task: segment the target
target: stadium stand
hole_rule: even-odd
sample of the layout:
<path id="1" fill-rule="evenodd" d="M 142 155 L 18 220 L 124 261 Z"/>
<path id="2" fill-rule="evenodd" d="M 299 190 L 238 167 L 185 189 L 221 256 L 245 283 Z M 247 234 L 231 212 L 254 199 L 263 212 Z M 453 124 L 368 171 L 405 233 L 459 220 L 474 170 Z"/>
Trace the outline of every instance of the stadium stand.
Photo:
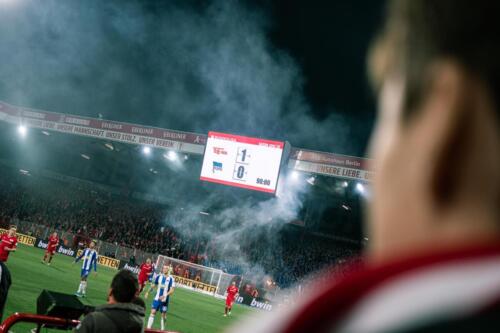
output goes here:
<path id="1" fill-rule="evenodd" d="M 42 238 L 46 237 L 49 229 L 76 235 L 69 242 L 68 246 L 76 248 L 79 243 L 94 239 L 98 239 L 122 248 L 130 248 L 130 251 L 121 253 L 121 259 L 132 257 L 135 249 L 143 251 L 147 254 L 161 254 L 219 269 L 232 274 L 242 275 L 243 269 L 236 258 L 227 258 L 211 246 L 210 239 L 195 238 L 186 233 L 179 235 L 174 229 L 163 223 L 163 219 L 169 208 L 161 204 L 133 199 L 108 193 L 76 184 L 21 173 L 17 170 L 2 167 L 2 173 L 6 176 L 0 178 L 0 226 L 21 223 L 20 231 L 32 236 Z M 277 244 L 253 237 L 248 241 L 242 240 L 241 248 L 250 263 L 261 265 L 281 287 L 288 287 L 310 273 L 332 264 L 340 263 L 358 253 L 360 247 L 338 246 L 333 248 L 329 245 L 332 241 L 292 230 L 284 230 L 280 233 L 281 241 Z M 115 250 L 101 250 L 101 254 L 114 258 L 117 254 Z M 145 258 L 133 256 L 133 260 L 140 262 Z"/>

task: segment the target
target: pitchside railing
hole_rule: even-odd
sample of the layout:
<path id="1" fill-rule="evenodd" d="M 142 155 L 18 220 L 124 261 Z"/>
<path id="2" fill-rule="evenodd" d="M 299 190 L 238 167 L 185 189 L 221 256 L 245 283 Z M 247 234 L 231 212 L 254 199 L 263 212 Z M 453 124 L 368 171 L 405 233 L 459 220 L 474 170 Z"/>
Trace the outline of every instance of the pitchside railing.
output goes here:
<path id="1" fill-rule="evenodd" d="M 9 317 L 2 323 L 0 325 L 0 333 L 5 333 L 12 332 L 11 329 L 13 326 L 19 323 L 32 323 L 38 325 L 35 329 L 36 333 L 41 332 L 42 326 L 47 325 L 54 329 L 65 330 L 69 330 L 77 326 L 81 321 L 76 320 L 54 317 L 47 316 L 34 314 L 24 313 L 15 313 Z M 145 329 L 144 332 L 147 333 L 177 333 L 172 331 L 162 331 L 154 329 Z"/>

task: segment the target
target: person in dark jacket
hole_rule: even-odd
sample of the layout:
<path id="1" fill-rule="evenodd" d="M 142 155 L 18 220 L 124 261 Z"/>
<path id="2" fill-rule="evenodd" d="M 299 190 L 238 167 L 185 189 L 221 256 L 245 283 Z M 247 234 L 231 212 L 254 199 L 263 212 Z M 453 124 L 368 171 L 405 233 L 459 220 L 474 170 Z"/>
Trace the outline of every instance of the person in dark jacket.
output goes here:
<path id="1" fill-rule="evenodd" d="M 138 333 L 143 332 L 143 327 L 145 312 L 143 304 L 137 302 L 135 296 L 138 289 L 137 279 L 133 273 L 127 270 L 120 270 L 114 277 L 112 281 L 108 296 L 108 304 L 96 307 L 95 311 L 86 316 L 75 330 L 78 333 Z"/>
<path id="2" fill-rule="evenodd" d="M 9 271 L 7 267 L 4 263 L 0 261 L 0 323 L 2 320 L 4 307 L 6 303 L 7 298 L 9 289 L 11 284 L 11 276 Z"/>

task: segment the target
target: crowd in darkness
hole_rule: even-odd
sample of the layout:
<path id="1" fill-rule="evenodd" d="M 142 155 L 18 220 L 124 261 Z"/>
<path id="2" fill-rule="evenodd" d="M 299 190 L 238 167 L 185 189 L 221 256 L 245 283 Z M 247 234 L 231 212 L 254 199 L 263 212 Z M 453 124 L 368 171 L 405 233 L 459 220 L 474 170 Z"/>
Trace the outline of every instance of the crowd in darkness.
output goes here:
<path id="1" fill-rule="evenodd" d="M 219 254 L 209 240 L 197 239 L 193 235 L 179 234 L 164 222 L 169 207 L 160 204 L 133 199 L 96 190 L 87 186 L 51 179 L 21 174 L 12 170 L 3 170 L 0 179 L 0 224 L 4 227 L 14 221 L 28 221 L 45 228 L 67 232 L 90 239 L 97 239 L 125 247 L 133 248 L 156 254 L 161 254 L 221 269 L 230 273 L 239 274 L 243 273 L 238 258 L 231 259 Z M 271 242 L 256 238 L 246 243 L 241 244 L 247 263 L 259 265 L 283 287 L 297 282 L 308 273 L 317 271 L 328 265 L 335 264 L 355 255 L 359 251 L 345 246 L 332 246 L 331 240 L 326 240 L 303 233 L 281 232 L 279 242 Z"/>
<path id="2" fill-rule="evenodd" d="M 299 282 L 304 276 L 304 272 L 311 273 L 321 271 L 335 265 L 341 265 L 356 258 L 359 254 L 359 248 L 347 246 L 332 246 L 332 241 L 319 240 L 316 236 L 311 243 L 307 236 L 305 240 L 299 241 L 295 243 L 291 242 L 287 242 L 282 252 L 281 260 L 275 261 L 274 275 L 278 283 L 282 286 L 286 286 L 290 284 Z"/>
<path id="3" fill-rule="evenodd" d="M 4 169 L 0 182 L 0 219 L 5 223 L 16 220 L 33 222 L 56 230 L 68 232 L 90 239 L 100 239 L 116 245 L 135 248 L 148 252 L 182 256 L 179 249 L 180 239 L 174 231 L 162 222 L 166 207 L 155 203 L 129 199 L 107 193 L 88 189 L 79 185 L 66 183 L 61 181 L 11 173 L 9 178 Z"/>
<path id="4" fill-rule="evenodd" d="M 360 254 L 360 248 L 355 244 L 346 244 L 338 243 L 334 240 L 305 233 L 297 233 L 293 230 L 282 230 L 277 239 L 271 242 L 253 242 L 246 246 L 245 251 L 249 256 L 249 261 L 258 263 L 263 267 L 264 271 L 272 275 L 280 287 L 288 287 L 301 281 L 303 277 L 312 273 L 316 273 L 353 260 Z"/>

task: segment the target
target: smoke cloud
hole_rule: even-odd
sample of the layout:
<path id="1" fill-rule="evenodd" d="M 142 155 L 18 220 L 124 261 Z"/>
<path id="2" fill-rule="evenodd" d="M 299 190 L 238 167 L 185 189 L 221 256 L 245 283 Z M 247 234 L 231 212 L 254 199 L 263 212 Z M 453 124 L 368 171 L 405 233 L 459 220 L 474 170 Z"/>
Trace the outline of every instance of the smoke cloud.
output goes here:
<path id="1" fill-rule="evenodd" d="M 330 151 L 347 151 L 349 128 L 341 116 L 333 114 L 321 122 L 313 117 L 302 91 L 303 78 L 299 68 L 291 57 L 271 44 L 267 35 L 271 24 L 265 12 L 243 2 L 222 0 L 188 6 L 185 1 L 175 1 L 160 5 L 118 0 L 108 1 L 18 0 L 0 6 L 0 98 L 10 103 L 54 111 L 96 117 L 100 112 L 104 118 L 201 133 L 214 130 L 290 141 L 292 145 Z M 254 230 L 265 230 L 258 236 L 273 238 L 283 223 L 294 218 L 301 207 L 301 197 L 308 189 L 304 186 L 283 185 L 281 195 L 275 198 L 255 201 L 233 196 L 235 204 L 220 209 L 210 217 L 210 222 L 200 227 L 199 212 L 221 202 L 220 194 L 200 194 L 191 186 L 172 179 L 155 187 L 172 188 L 189 195 L 190 203 L 183 212 L 165 219 L 181 233 L 199 232 L 212 239 L 223 254 L 239 258 L 248 271 L 262 271 L 247 262 L 239 247 L 239 239 L 256 234 Z M 189 174 L 196 177 L 199 170 Z"/>
<path id="2" fill-rule="evenodd" d="M 106 118 L 175 129 L 206 133 L 209 129 L 288 140 L 295 146 L 333 151 L 347 151 L 349 128 L 344 119 L 336 114 L 320 121 L 313 118 L 302 92 L 303 79 L 299 69 L 291 57 L 271 44 L 267 36 L 270 25 L 269 19 L 263 11 L 239 1 L 217 1 L 189 6 L 186 1 L 175 1 L 162 5 L 150 5 L 129 1 L 72 1 L 50 0 L 45 1 L 19 0 L 0 5 L 0 98 L 11 103 L 54 111 L 95 117 L 99 112 Z"/>

